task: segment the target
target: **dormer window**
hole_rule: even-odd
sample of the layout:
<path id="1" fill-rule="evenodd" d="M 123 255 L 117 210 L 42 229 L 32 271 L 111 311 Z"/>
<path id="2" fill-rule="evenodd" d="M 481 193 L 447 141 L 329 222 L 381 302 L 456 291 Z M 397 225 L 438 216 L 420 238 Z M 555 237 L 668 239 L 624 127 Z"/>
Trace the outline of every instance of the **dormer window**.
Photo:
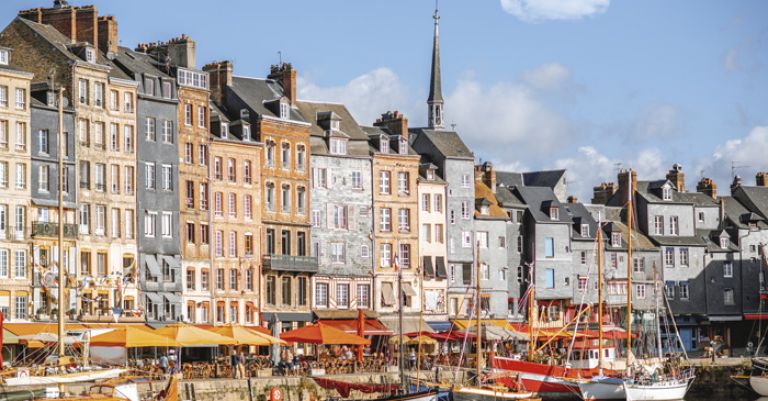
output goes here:
<path id="1" fill-rule="evenodd" d="M 720 247 L 723 249 L 727 249 L 729 244 L 729 239 L 726 237 L 720 237 Z"/>
<path id="2" fill-rule="evenodd" d="M 250 125 L 246 124 L 243 124 L 242 133 L 243 131 L 243 140 L 246 141 L 251 141 L 251 134 Z"/>
<path id="3" fill-rule="evenodd" d="M 665 187 L 662 187 L 662 199 L 665 201 L 671 201 L 672 199 L 672 191 L 671 187 L 667 186 L 663 186 Z"/>
<path id="4" fill-rule="evenodd" d="M 85 48 L 85 60 L 90 63 L 94 63 L 95 62 L 96 54 L 94 49 L 90 47 Z"/>
<path id="5" fill-rule="evenodd" d="M 389 153 L 390 146 L 389 143 L 389 138 L 385 135 L 381 135 L 380 140 L 380 152 L 383 153 Z"/>
<path id="6" fill-rule="evenodd" d="M 551 220 L 559 220 L 559 208 L 557 207 L 550 207 L 549 214 Z"/>
<path id="7" fill-rule="evenodd" d="M 330 153 L 336 155 L 347 155 L 347 140 L 344 138 L 330 138 Z"/>
<path id="8" fill-rule="evenodd" d="M 228 137 L 229 131 L 229 127 L 227 123 L 222 123 L 221 126 L 220 132 L 222 140 L 223 139 L 227 139 Z"/>
<path id="9" fill-rule="evenodd" d="M 484 215 L 488 215 L 489 213 L 489 207 L 486 205 L 482 205 L 480 209 L 481 214 Z"/>
<path id="10" fill-rule="evenodd" d="M 288 104 L 281 101 L 280 106 L 280 118 L 285 120 L 289 119 L 290 112 L 290 108 Z"/>
<path id="11" fill-rule="evenodd" d="M 330 126 L 332 131 L 338 131 L 340 128 L 340 121 L 338 120 L 331 120 L 331 122 Z"/>
<path id="12" fill-rule="evenodd" d="M 399 144 L 398 151 L 399 154 L 404 155 L 408 153 L 408 143 L 406 138 L 401 137 L 399 140 Z"/>
<path id="13" fill-rule="evenodd" d="M 612 233 L 611 236 L 611 246 L 614 247 L 620 247 L 621 245 L 622 237 L 621 233 Z"/>
<path id="14" fill-rule="evenodd" d="M 589 232 L 589 224 L 581 224 L 581 236 L 584 237 L 589 237 L 590 233 Z"/>
<path id="15" fill-rule="evenodd" d="M 249 110 L 244 108 L 240 110 L 240 119 L 245 120 L 249 120 Z"/>
<path id="16" fill-rule="evenodd" d="M 8 65 L 9 63 L 9 51 L 6 49 L 0 49 L 0 65 Z"/>
<path id="17" fill-rule="evenodd" d="M 426 173 L 427 179 L 430 180 L 434 180 L 435 178 L 435 173 L 433 169 L 428 169 Z"/>

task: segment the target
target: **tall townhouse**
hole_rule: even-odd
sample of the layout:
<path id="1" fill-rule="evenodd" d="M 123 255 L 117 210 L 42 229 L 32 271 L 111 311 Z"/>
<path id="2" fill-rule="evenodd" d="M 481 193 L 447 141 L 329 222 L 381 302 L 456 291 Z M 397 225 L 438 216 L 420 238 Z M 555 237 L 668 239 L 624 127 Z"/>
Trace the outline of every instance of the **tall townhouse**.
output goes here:
<path id="1" fill-rule="evenodd" d="M 63 266 L 70 275 L 75 276 L 76 256 L 76 243 L 78 232 L 76 221 L 78 187 L 75 183 L 76 164 L 73 110 L 64 97 L 63 111 L 64 137 L 59 136 L 58 119 L 58 92 L 54 82 L 41 82 L 32 86 L 30 131 L 33 138 L 31 142 L 31 170 L 32 174 L 31 201 L 33 273 L 33 299 L 34 309 L 38 319 L 55 318 L 54 310 L 58 309 L 57 298 L 57 291 L 59 247 L 58 239 L 59 223 L 64 222 L 64 231 Z M 59 188 L 59 151 L 63 148 L 64 165 L 63 200 L 64 216 L 60 219 L 58 206 Z M 73 291 L 65 301 L 66 311 L 74 310 L 77 306 Z M 65 140 L 62 146 L 60 139 Z"/>
<path id="2" fill-rule="evenodd" d="M 175 79 L 158 69 L 149 55 L 122 47 L 115 47 L 113 61 L 137 83 L 137 130 L 136 135 L 137 161 L 135 169 L 127 174 L 133 176 L 136 172 L 138 232 L 139 265 L 147 267 L 139 283 L 141 292 L 147 300 L 145 304 L 149 320 L 175 320 L 182 316 L 181 295 L 182 290 L 179 212 L 179 202 L 180 187 L 179 183 L 178 114 L 178 101 Z M 122 191 L 119 179 L 121 172 L 117 166 L 110 166 L 110 174 L 113 194 Z M 133 309 L 137 304 L 134 300 L 124 300 L 125 309 Z M 115 123 L 109 127 L 111 138 L 119 128 Z M 109 144 L 119 148 L 119 142 Z"/>
<path id="3" fill-rule="evenodd" d="M 300 101 L 296 104 L 304 118 L 312 124 L 310 131 L 310 221 L 312 225 L 311 246 L 311 255 L 318 258 L 319 271 L 312 279 L 313 296 L 311 306 L 313 310 L 340 310 L 371 309 L 373 272 L 372 237 L 372 197 L 371 158 L 368 145 L 368 137 L 343 104 Z"/>
<path id="4" fill-rule="evenodd" d="M 117 39 L 117 24 L 111 17 L 99 17 L 94 6 L 72 7 L 63 2 L 59 2 L 52 8 L 23 11 L 3 32 L 0 42 L 24 51 L 19 63 L 42 81 L 49 77 L 67 86 L 67 98 L 74 108 L 75 118 L 78 195 L 78 239 L 77 278 L 70 277 L 79 302 L 79 317 L 86 321 L 112 321 L 125 299 L 138 296 L 136 289 L 123 286 L 123 276 L 131 274 L 132 267 L 136 262 L 135 215 L 136 199 L 133 172 L 136 160 L 135 137 L 136 111 L 136 83 L 111 62 L 113 48 Z M 112 171 L 120 171 L 119 177 L 113 176 Z M 120 148 L 111 145 L 122 141 Z"/>
<path id="5" fill-rule="evenodd" d="M 178 165 L 178 179 L 174 186 L 178 190 L 179 202 L 178 230 L 172 234 L 180 236 L 181 265 L 173 263 L 178 260 L 170 251 L 166 254 L 148 252 L 145 259 L 140 264 L 143 275 L 141 281 L 147 292 L 142 293 L 143 301 L 154 312 L 156 304 L 158 313 L 148 317 L 152 320 L 182 319 L 187 321 L 201 323 L 213 323 L 211 285 L 213 273 L 211 269 L 212 250 L 211 246 L 210 205 L 211 201 L 210 180 L 209 80 L 208 74 L 196 68 L 196 43 L 186 35 L 163 42 L 139 45 L 135 52 L 148 54 L 148 58 L 163 74 L 157 73 L 158 80 L 164 74 L 174 79 L 177 103 L 175 120 L 177 133 L 176 144 L 166 146 L 177 148 L 178 162 L 170 165 Z M 157 177 L 161 177 L 163 160 L 170 161 L 171 156 L 166 159 L 159 159 L 161 166 L 148 164 L 139 167 L 139 174 L 147 175 L 148 171 Z M 160 214 L 156 218 L 148 209 L 146 214 L 139 219 L 145 219 L 144 230 L 162 227 L 152 225 L 152 219 L 161 219 Z M 190 290 L 187 282 L 190 275 L 195 278 L 196 290 Z M 181 299 L 177 299 L 180 290 L 182 294 Z M 173 308 L 167 311 L 166 306 Z"/>
<path id="6" fill-rule="evenodd" d="M 16 61 L 17 53 L 12 54 L 10 48 L 4 47 L 0 49 L 0 190 L 3 194 L 0 204 L 0 309 L 6 318 L 14 321 L 30 319 L 34 313 L 31 296 L 32 260 L 30 253 L 30 244 L 32 235 L 31 212 L 31 187 L 35 184 L 31 179 L 31 160 L 32 138 L 30 134 L 30 82 L 34 76 L 30 73 L 23 71 L 23 63 Z"/>
<path id="7" fill-rule="evenodd" d="M 463 278 L 469 277 L 475 286 L 479 279 L 481 291 L 480 298 L 480 305 L 481 317 L 493 319 L 506 319 L 508 311 L 508 282 L 510 270 L 507 264 L 508 258 L 507 225 L 510 219 L 506 211 L 500 206 L 496 196 L 497 190 L 496 173 L 491 163 L 486 162 L 481 165 L 476 166 L 474 178 L 475 196 L 475 206 L 473 211 L 475 247 L 476 259 L 479 263 L 479 275 L 474 265 L 472 272 L 464 272 Z M 472 305 L 477 300 L 472 300 Z"/>
<path id="8" fill-rule="evenodd" d="M 419 296 L 423 297 L 423 315 L 428 324 L 438 330 L 449 329 L 447 301 L 447 292 L 448 280 L 446 260 L 447 256 L 446 229 L 446 183 L 437 175 L 437 166 L 430 163 L 421 163 L 419 169 L 419 176 L 417 182 L 417 188 L 419 204 L 418 216 L 419 238 L 419 247 L 423 293 Z"/>
<path id="9" fill-rule="evenodd" d="M 253 325 L 259 323 L 257 314 L 260 255 L 261 251 L 259 236 L 262 229 L 261 189 L 259 171 L 262 163 L 263 143 L 255 141 L 249 121 L 241 119 L 230 120 L 212 101 L 211 130 L 211 154 L 213 165 L 213 178 L 211 183 L 213 214 L 212 224 L 214 256 L 213 261 L 214 271 L 212 292 L 215 303 L 215 324 L 234 323 Z M 196 278 L 190 269 L 185 285 L 191 290 L 196 290 Z M 218 76 L 214 74 L 211 79 L 215 82 Z M 188 308 L 193 306 L 190 301 Z"/>
<path id="10" fill-rule="evenodd" d="M 398 317 L 396 312 L 401 308 L 405 316 L 403 323 L 403 332 L 418 331 L 420 323 L 417 314 L 421 310 L 419 264 L 418 211 L 417 180 L 419 172 L 420 156 L 413 151 L 408 142 L 408 122 L 405 116 L 397 112 L 387 112 L 371 127 L 366 127 L 373 160 L 372 167 L 373 189 L 374 256 L 376 264 L 374 276 L 374 309 L 384 315 L 380 320 L 392 330 L 398 331 Z M 402 275 L 402 281 L 397 280 Z"/>
<path id="11" fill-rule="evenodd" d="M 472 215 L 474 208 L 474 155 L 464 143 L 458 133 L 445 129 L 444 102 L 441 89 L 439 38 L 439 16 L 437 10 L 434 15 L 434 30 L 429 95 L 427 100 L 428 114 L 428 127 L 411 129 L 409 141 L 413 149 L 422 157 L 422 162 L 434 163 L 438 176 L 447 184 L 446 207 L 446 231 L 448 279 L 448 305 L 450 312 L 453 305 L 459 305 L 468 287 L 463 277 L 463 271 L 471 269 L 473 262 L 473 224 Z"/>
<path id="12" fill-rule="evenodd" d="M 230 120 L 240 119 L 250 124 L 254 138 L 263 143 L 264 148 L 260 168 L 262 229 L 260 236 L 262 253 L 259 289 L 260 322 L 273 322 L 279 330 L 295 327 L 311 321 L 310 294 L 310 279 L 318 270 L 317 258 L 309 255 L 310 234 L 309 213 L 309 152 L 311 124 L 304 119 L 296 105 L 296 70 L 288 63 L 272 66 L 267 80 L 234 76 L 231 61 L 207 65 L 204 69 L 217 77 L 211 79 L 211 88 L 218 105 Z"/>

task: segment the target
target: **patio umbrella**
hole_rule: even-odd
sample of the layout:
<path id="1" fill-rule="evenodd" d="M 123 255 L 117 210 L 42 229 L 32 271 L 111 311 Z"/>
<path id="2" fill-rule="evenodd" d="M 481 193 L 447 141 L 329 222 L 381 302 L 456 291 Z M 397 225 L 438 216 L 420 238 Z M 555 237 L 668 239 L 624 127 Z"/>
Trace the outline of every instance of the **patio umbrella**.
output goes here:
<path id="1" fill-rule="evenodd" d="M 208 329 L 213 332 L 233 339 L 236 341 L 236 345 L 243 345 L 266 346 L 277 344 L 283 345 L 287 345 L 286 342 L 278 338 L 271 336 L 252 330 L 250 330 L 243 326 L 235 324 L 228 324 L 223 326 L 215 327 Z"/>
<path id="2" fill-rule="evenodd" d="M 181 344 L 168 336 L 157 334 L 152 330 L 143 326 L 124 326 L 103 334 L 97 335 L 91 338 L 90 345 L 99 346 L 116 346 L 128 348 L 149 347 L 159 346 L 162 347 L 177 347 Z"/>
<path id="3" fill-rule="evenodd" d="M 176 341 L 181 346 L 204 346 L 233 345 L 237 343 L 234 339 L 188 324 L 178 323 L 166 326 L 160 329 L 155 330 L 156 334 L 168 337 Z"/>
<path id="4" fill-rule="evenodd" d="M 331 345 L 370 345 L 370 340 L 364 338 L 356 335 L 350 334 L 331 326 L 325 325 L 321 323 L 302 327 L 297 329 L 282 333 L 280 337 L 284 340 L 292 342 Z"/>
<path id="5" fill-rule="evenodd" d="M 404 335 L 394 335 L 396 336 L 392 336 L 388 339 L 388 343 L 391 345 L 397 345 L 401 343 L 401 342 L 405 342 L 409 341 L 409 337 Z"/>
<path id="6" fill-rule="evenodd" d="M 425 335 L 421 335 L 413 338 L 407 341 L 405 345 L 419 345 L 420 342 L 423 345 L 433 345 L 437 344 L 437 340 L 434 339 Z"/>

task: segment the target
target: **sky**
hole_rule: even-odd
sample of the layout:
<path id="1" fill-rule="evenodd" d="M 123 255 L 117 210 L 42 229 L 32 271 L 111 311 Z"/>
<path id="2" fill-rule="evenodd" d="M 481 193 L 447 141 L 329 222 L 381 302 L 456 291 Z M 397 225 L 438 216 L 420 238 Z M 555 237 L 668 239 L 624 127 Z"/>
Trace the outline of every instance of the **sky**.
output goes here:
<path id="1" fill-rule="evenodd" d="M 603 181 L 615 181 L 618 167 L 637 169 L 640 179 L 660 179 L 675 162 L 683 165 L 689 191 L 703 175 L 715 179 L 722 194 L 727 195 L 733 172 L 743 177 L 745 183 L 753 186 L 755 171 L 768 170 L 768 10 L 768 2 L 760 0 L 474 0 L 440 0 L 440 37 L 445 118 L 462 136 L 479 161 L 491 161 L 498 170 L 526 170 L 567 168 L 568 191 L 588 201 L 592 187 Z M 101 14 L 115 15 L 119 25 L 119 40 L 122 46 L 135 47 L 136 43 L 166 40 L 184 33 L 196 41 L 198 66 L 214 60 L 233 60 L 236 75 L 265 77 L 271 64 L 284 60 L 298 68 L 300 99 L 344 102 L 361 125 L 369 125 L 383 112 L 395 109 L 407 114 L 411 126 L 425 126 L 435 1 L 431 0 L 282 0 L 278 2 L 257 0 L 154 0 L 77 0 L 72 5 L 96 4 Z M 0 3 L 0 18 L 9 23 L 19 9 L 52 5 L 52 1 L 4 0 Z"/>

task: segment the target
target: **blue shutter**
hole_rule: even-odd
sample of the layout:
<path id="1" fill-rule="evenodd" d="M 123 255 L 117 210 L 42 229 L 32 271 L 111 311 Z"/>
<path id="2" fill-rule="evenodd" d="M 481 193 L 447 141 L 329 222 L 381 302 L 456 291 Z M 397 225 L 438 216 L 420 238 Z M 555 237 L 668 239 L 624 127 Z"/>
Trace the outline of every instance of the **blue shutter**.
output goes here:
<path id="1" fill-rule="evenodd" d="M 546 269 L 546 288 L 554 288 L 555 286 L 555 274 L 554 269 Z"/>
<path id="2" fill-rule="evenodd" d="M 545 257 L 554 257 L 554 239 L 550 237 L 546 237 L 548 238 L 545 238 Z"/>

